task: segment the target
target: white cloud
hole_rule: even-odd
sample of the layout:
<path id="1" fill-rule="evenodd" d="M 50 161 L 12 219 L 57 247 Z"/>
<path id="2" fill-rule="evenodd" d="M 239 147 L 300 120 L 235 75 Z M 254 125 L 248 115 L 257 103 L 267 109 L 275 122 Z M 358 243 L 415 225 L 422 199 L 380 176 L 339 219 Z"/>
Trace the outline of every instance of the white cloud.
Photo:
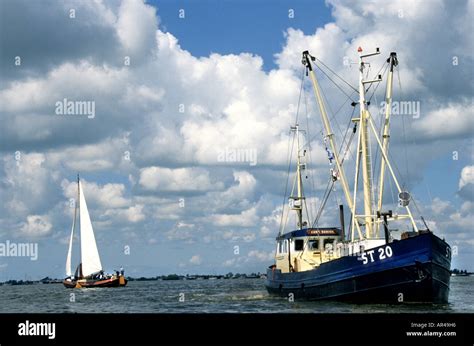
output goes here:
<path id="1" fill-rule="evenodd" d="M 255 250 L 253 250 L 248 253 L 248 257 L 252 259 L 255 259 L 261 262 L 266 262 L 274 260 L 274 253 L 273 251 L 267 252 Z"/>
<path id="2" fill-rule="evenodd" d="M 300 85 L 301 51 L 308 49 L 351 83 L 356 84 L 357 71 L 342 64 L 345 56 L 355 61 L 359 44 L 366 52 L 379 45 L 383 55 L 373 60 L 373 74 L 392 49 L 398 51 L 403 92 L 396 96 L 421 101 L 422 113 L 420 119 L 407 119 L 408 138 L 425 140 L 426 149 L 409 150 L 409 155 L 417 155 L 417 172 L 422 172 L 427 163 L 440 157 L 444 148 L 461 148 L 473 131 L 470 74 L 473 56 L 471 26 L 474 2 L 453 4 L 436 1 L 427 6 L 421 2 L 398 0 L 389 3 L 372 0 L 365 2 L 329 0 L 335 20 L 307 35 L 297 29 L 288 29 L 282 49 L 275 54 L 276 68 L 265 72 L 262 57 L 247 53 L 197 57 L 180 47 L 178 38 L 158 27 L 155 8 L 139 1 L 79 3 L 74 33 L 65 25 L 47 25 L 67 4 L 50 5 L 49 12 L 39 7 L 28 7 L 27 27 L 41 31 L 55 49 L 55 54 L 45 53 L 42 40 L 32 49 L 34 61 L 28 68 L 16 69 L 0 89 L 0 146 L 5 154 L 0 163 L 1 229 L 44 231 L 63 220 L 66 198 L 76 197 L 75 181 L 69 181 L 76 171 L 84 172 L 84 190 L 94 216 L 94 226 L 123 231 L 124 236 L 136 239 L 158 239 L 188 243 L 204 241 L 211 246 L 218 242 L 269 240 L 277 233 L 280 219 L 280 193 L 288 143 L 288 127 L 294 121 Z M 313 163 L 324 167 L 315 171 L 317 188 L 325 186 L 328 169 L 319 129 L 321 125 L 310 86 L 306 87 L 312 133 Z M 458 211 L 452 201 L 434 199 L 431 211 L 446 216 L 435 222 L 440 229 L 468 228 L 473 206 L 466 201 Z M 76 100 L 96 101 L 96 117 L 92 119 L 54 115 L 54 103 L 65 98 Z M 258 166 L 250 168 L 248 163 L 218 162 L 218 152 L 226 148 L 257 150 Z M 465 200 L 472 182 L 472 166 L 467 166 L 460 175 L 459 193 Z M 10 36 L 26 51 L 30 33 L 13 31 L 21 25 L 9 25 L 12 35 L 2 35 L 2 42 Z M 345 98 L 333 92 L 326 78 L 320 76 L 321 84 L 331 104 L 339 104 Z M 400 120 L 393 118 L 391 153 L 397 153 Z M 255 251 L 246 260 L 268 260 L 271 254 Z M 105 183 L 110 178 L 128 177 L 129 183 Z M 178 207 L 178 191 L 185 195 L 185 208 Z M 348 111 L 344 108 L 335 120 L 346 120 Z M 20 150 L 22 158 L 18 166 L 12 154 Z M 60 27 L 64 41 L 52 35 Z M 124 162 L 124 151 L 130 151 L 131 161 Z M 332 215 L 324 214 L 322 222 L 333 221 Z M 459 58 L 459 67 L 452 64 L 453 54 Z M 130 66 L 124 65 L 124 56 L 131 56 Z M 447 144 L 442 147 L 433 144 L 441 139 Z M 126 227 L 137 228 L 137 222 L 143 234 Z M 245 262 L 231 259 L 234 266 Z M 162 199 L 162 192 L 174 196 Z M 336 137 L 341 130 L 334 126 Z M 48 60 L 41 64 L 41 55 Z"/>
<path id="3" fill-rule="evenodd" d="M 467 136 L 471 135 L 474 131 L 474 122 L 472 115 L 474 112 L 474 107 L 471 102 L 463 104 L 452 104 L 442 108 L 430 111 L 427 115 L 423 116 L 417 121 L 414 124 L 415 128 L 422 136 L 434 139 L 453 138 Z"/>
<path id="4" fill-rule="evenodd" d="M 194 255 L 194 257 L 193 255 L 189 261 L 191 264 L 196 265 L 200 265 L 202 262 L 202 260 L 200 256 L 198 255 Z"/>
<path id="5" fill-rule="evenodd" d="M 140 222 L 145 220 L 145 215 L 143 211 L 144 209 L 144 205 L 136 204 L 138 205 L 131 206 L 127 208 L 108 209 L 103 215 L 108 216 L 112 218 L 117 222 L 117 220 L 122 220 L 127 222 L 136 223 Z"/>
<path id="6" fill-rule="evenodd" d="M 256 207 L 252 207 L 251 209 L 245 210 L 238 214 L 217 214 L 211 215 L 210 219 L 214 225 L 223 227 L 228 226 L 249 227 L 257 225 L 258 219 L 256 212 L 257 212 Z"/>
<path id="7" fill-rule="evenodd" d="M 101 186 L 96 183 L 87 181 L 81 178 L 81 183 L 86 200 L 88 204 L 95 203 L 104 208 L 117 208 L 129 206 L 130 202 L 124 197 L 125 187 L 123 184 L 113 184 L 109 183 Z M 64 179 L 61 183 L 64 196 L 71 198 L 77 198 L 77 182 Z"/>
<path id="8" fill-rule="evenodd" d="M 474 184 L 474 165 L 470 166 L 467 166 L 463 168 L 461 172 L 461 176 L 459 182 L 459 189 L 461 189 L 467 185 L 470 184 Z"/>
<path id="9" fill-rule="evenodd" d="M 3 157 L 3 170 L 2 184 L 0 188 L 2 202 L 0 209 L 5 208 L 10 220 L 16 216 L 25 217 L 29 214 L 33 214 L 46 212 L 53 204 L 47 197 L 54 194 L 59 185 L 56 181 L 55 167 L 49 167 L 45 155 L 40 153 L 26 153 L 18 151 Z"/>
<path id="10" fill-rule="evenodd" d="M 174 169 L 159 167 L 148 167 L 140 170 L 139 184 L 147 190 L 156 191 L 205 191 L 223 188 L 222 182 L 212 182 L 208 171 L 203 168 L 180 168 Z"/>
<path id="11" fill-rule="evenodd" d="M 435 197 L 431 205 L 431 208 L 435 214 L 440 214 L 444 212 L 451 206 L 450 202 L 441 200 L 439 197 Z"/>
<path id="12" fill-rule="evenodd" d="M 461 172 L 461 176 L 459 182 L 459 189 L 458 194 L 464 199 L 470 201 L 474 201 L 474 166 L 470 165 L 472 166 L 467 166 L 463 168 Z"/>
<path id="13" fill-rule="evenodd" d="M 117 34 L 123 46 L 125 54 L 128 54 L 135 58 L 145 55 L 150 52 L 150 47 L 153 47 L 155 33 L 157 25 L 157 19 L 154 8 L 150 6 L 143 6 L 142 1 L 130 0 L 123 0 L 119 9 L 119 15 L 117 23 Z M 132 64 L 136 62 L 131 61 Z"/>
<path id="14" fill-rule="evenodd" d="M 127 219 L 131 222 L 137 222 L 141 221 L 145 219 L 145 215 L 143 214 L 143 210 L 144 206 L 142 205 L 135 205 L 137 206 L 129 207 L 125 212 Z"/>
<path id="15" fill-rule="evenodd" d="M 25 235 L 31 237 L 40 237 L 45 236 L 50 234 L 52 229 L 52 225 L 47 215 L 29 215 L 27 217 L 27 221 L 22 224 L 21 228 L 21 232 Z"/>

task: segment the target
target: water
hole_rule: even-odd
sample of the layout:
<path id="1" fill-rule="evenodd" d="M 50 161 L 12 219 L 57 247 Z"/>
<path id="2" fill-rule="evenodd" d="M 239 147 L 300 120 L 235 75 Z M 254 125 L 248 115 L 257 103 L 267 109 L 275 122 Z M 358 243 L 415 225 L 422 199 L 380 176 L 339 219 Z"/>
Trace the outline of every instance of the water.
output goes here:
<path id="1" fill-rule="evenodd" d="M 67 289 L 61 284 L 40 284 L 20 286 L 0 286 L 0 313 L 159 313 L 362 313 L 367 312 L 374 313 L 387 312 L 398 313 L 402 312 L 416 313 L 421 312 L 448 313 L 457 312 L 474 313 L 474 277 L 451 277 L 450 303 L 446 305 L 421 304 L 394 305 L 378 304 L 362 305 L 334 302 L 316 302 L 300 301 L 290 302 L 285 298 L 271 296 L 265 291 L 263 279 L 200 280 L 186 281 L 133 281 L 123 288 Z M 71 293 L 75 294 L 75 302 L 70 302 Z M 184 297 L 184 302 L 179 301 Z"/>

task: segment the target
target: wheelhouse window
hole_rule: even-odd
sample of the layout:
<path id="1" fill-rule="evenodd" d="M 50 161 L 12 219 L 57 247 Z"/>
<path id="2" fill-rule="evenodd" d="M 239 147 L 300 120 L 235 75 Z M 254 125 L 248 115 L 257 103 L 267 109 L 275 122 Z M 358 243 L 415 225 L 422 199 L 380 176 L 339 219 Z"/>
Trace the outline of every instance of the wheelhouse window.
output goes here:
<path id="1" fill-rule="evenodd" d="M 308 241 L 308 249 L 312 251 L 315 251 L 319 249 L 319 240 L 317 239 L 312 239 Z"/>
<path id="2" fill-rule="evenodd" d="M 280 240 L 278 243 L 277 249 L 277 253 L 280 254 L 286 254 L 288 251 L 288 241 L 286 240 Z"/>
<path id="3" fill-rule="evenodd" d="M 334 239 L 329 238 L 325 238 L 327 239 L 324 239 L 323 244 L 323 249 L 331 248 L 332 250 L 334 247 Z"/>
<path id="4" fill-rule="evenodd" d="M 282 253 L 286 253 L 284 254 L 288 253 L 288 240 L 284 240 L 283 242 L 282 249 Z"/>
<path id="5" fill-rule="evenodd" d="M 296 239 L 294 242 L 294 250 L 297 251 L 302 251 L 304 247 L 304 240 L 302 239 Z"/>

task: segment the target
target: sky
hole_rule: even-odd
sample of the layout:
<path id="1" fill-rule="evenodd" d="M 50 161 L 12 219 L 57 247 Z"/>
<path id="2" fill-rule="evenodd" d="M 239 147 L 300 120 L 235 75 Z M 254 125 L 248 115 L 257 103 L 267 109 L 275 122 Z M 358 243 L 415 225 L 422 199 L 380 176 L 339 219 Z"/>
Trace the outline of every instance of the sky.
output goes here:
<path id="1" fill-rule="evenodd" d="M 286 180 L 289 128 L 295 121 L 302 77 L 301 52 L 308 50 L 350 83 L 357 86 L 358 71 L 354 64 L 359 46 L 369 52 L 380 46 L 381 55 L 370 59 L 370 76 L 374 76 L 392 51 L 397 51 L 399 63 L 394 81 L 394 101 L 419 105 L 419 111 L 393 115 L 390 152 L 402 185 L 411 192 L 418 207 L 416 219 L 423 215 L 431 229 L 455 248 L 452 267 L 474 271 L 474 253 L 473 74 L 473 27 L 474 1 L 409 0 L 381 1 L 137 1 L 43 1 L 39 2 L 3 0 L 0 7 L 0 242 L 38 244 L 38 257 L 0 257 L 0 280 L 63 276 L 73 212 L 70 202 L 76 195 L 75 175 L 80 174 L 104 269 L 110 271 L 123 266 L 129 276 L 150 276 L 173 273 L 194 273 L 263 272 L 272 263 Z M 309 81 L 305 77 L 299 116 L 306 127 L 312 150 L 308 170 L 314 180 L 308 181 L 308 202 L 318 207 L 330 173 L 316 104 Z M 346 96 L 317 70 L 339 144 L 352 111 Z M 338 226 L 337 205 L 344 197 L 338 184 L 319 223 Z M 85 102 L 92 108 L 66 115 L 58 107 L 64 100 Z M 373 96 L 370 109 L 377 123 L 385 89 L 385 79 Z M 227 154 L 231 151 L 257 155 L 238 163 Z M 398 212 L 397 202 L 387 182 L 386 203 Z M 350 156 L 345 163 L 348 177 L 353 176 L 354 162 Z M 77 237 L 73 251 L 73 264 L 79 263 Z"/>

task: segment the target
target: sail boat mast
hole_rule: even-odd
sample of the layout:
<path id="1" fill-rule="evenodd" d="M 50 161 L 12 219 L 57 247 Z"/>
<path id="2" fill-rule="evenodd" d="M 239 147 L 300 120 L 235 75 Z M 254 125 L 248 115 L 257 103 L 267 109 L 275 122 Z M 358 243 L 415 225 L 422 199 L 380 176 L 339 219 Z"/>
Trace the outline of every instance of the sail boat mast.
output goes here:
<path id="1" fill-rule="evenodd" d="M 79 190 L 78 193 L 78 197 L 76 201 L 74 203 L 74 211 L 73 222 L 69 241 L 68 252 L 66 260 L 66 273 L 67 277 L 71 277 L 72 275 L 71 263 L 72 257 L 72 248 L 73 244 L 74 232 L 76 225 L 77 211 L 78 207 L 79 195 Z"/>

